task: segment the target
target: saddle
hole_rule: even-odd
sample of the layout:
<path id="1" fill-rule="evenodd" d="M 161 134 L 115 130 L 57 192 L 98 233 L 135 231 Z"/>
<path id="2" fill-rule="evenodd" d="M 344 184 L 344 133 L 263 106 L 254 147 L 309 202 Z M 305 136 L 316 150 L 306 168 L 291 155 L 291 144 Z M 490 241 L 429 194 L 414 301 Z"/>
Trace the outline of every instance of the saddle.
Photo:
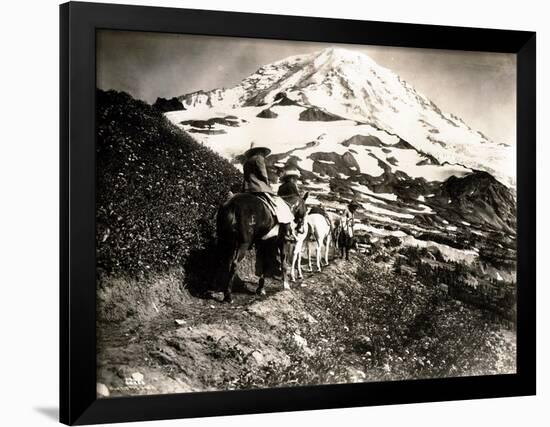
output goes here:
<path id="1" fill-rule="evenodd" d="M 252 193 L 259 199 L 263 202 L 265 206 L 266 206 L 273 216 L 277 217 L 277 213 L 276 204 L 274 200 L 272 195 L 268 193 Z"/>
<path id="2" fill-rule="evenodd" d="M 276 219 L 277 217 L 277 211 L 275 202 L 272 195 L 268 193 L 253 193 L 267 208 Z M 278 236 L 279 232 L 279 224 L 278 223 L 266 234 L 260 239 L 267 240 L 272 238 Z"/>
<path id="3" fill-rule="evenodd" d="M 322 207 L 318 206 L 312 206 L 309 211 L 308 213 L 311 214 L 317 214 L 321 215 L 326 219 L 328 224 L 329 224 L 330 228 L 333 228 L 332 220 L 331 219 L 328 215 L 326 211 Z"/>

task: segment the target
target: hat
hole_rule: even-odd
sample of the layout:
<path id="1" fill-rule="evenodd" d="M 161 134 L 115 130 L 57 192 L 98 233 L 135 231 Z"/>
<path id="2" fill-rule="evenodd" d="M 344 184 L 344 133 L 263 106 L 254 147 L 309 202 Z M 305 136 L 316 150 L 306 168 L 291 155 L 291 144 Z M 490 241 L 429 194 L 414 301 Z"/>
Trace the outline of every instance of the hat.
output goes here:
<path id="1" fill-rule="evenodd" d="M 300 171 L 293 167 L 286 167 L 283 171 L 283 173 L 280 178 L 283 179 L 289 177 L 299 177 L 300 175 Z"/>
<path id="2" fill-rule="evenodd" d="M 267 156 L 272 152 L 269 148 L 257 146 L 255 142 L 251 142 L 250 148 L 243 154 L 247 158 L 251 157 L 252 155 L 259 154 L 264 154 L 262 155 Z"/>
<path id="3" fill-rule="evenodd" d="M 359 203 L 354 200 L 352 201 L 348 204 L 348 208 L 351 209 L 356 209 L 362 206 Z"/>

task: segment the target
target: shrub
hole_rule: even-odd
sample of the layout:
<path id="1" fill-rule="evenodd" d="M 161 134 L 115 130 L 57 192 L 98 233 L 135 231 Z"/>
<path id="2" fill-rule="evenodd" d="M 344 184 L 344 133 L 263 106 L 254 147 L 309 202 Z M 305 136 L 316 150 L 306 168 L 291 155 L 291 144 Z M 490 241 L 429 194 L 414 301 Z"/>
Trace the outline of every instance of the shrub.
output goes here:
<path id="1" fill-rule="evenodd" d="M 166 99 L 159 96 L 153 105 L 154 109 L 155 108 L 162 112 L 167 112 L 179 110 L 185 110 L 183 104 L 175 97 L 170 99 Z"/>
<path id="2" fill-rule="evenodd" d="M 401 245 L 401 240 L 397 237 L 392 235 L 387 238 L 385 244 L 388 247 L 392 248 L 397 247 Z"/>

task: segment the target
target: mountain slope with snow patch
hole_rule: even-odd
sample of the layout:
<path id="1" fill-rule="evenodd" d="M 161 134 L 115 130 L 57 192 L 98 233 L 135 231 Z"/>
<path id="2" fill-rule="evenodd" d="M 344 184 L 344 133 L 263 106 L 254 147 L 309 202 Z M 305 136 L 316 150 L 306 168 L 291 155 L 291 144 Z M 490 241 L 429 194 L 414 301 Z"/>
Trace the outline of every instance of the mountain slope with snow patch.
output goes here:
<path id="1" fill-rule="evenodd" d="M 390 70 L 377 64 L 365 54 L 338 48 L 329 48 L 313 54 L 293 56 L 262 67 L 231 89 L 217 89 L 207 92 L 202 91 L 182 96 L 178 98 L 188 110 L 187 114 L 197 115 L 234 111 L 249 107 L 263 107 L 277 103 L 277 97 L 284 93 L 285 98 L 305 106 L 315 106 L 326 112 L 355 122 L 368 124 L 405 140 L 424 153 L 434 156 L 440 162 L 459 163 L 469 168 L 487 171 L 508 186 L 515 186 L 515 147 L 493 142 L 480 132 L 472 129 L 459 118 L 452 114 L 443 112 L 439 107 Z M 251 132 L 251 137 L 257 136 L 257 132 Z"/>
<path id="2" fill-rule="evenodd" d="M 387 235 L 406 234 L 404 241 L 421 245 L 429 241 L 442 247 L 446 245 L 448 254 L 464 251 L 468 258 L 486 259 L 496 256 L 507 263 L 515 257 L 515 155 L 513 147 L 495 143 L 469 127 L 455 115 L 446 113 L 391 71 L 378 65 L 366 55 L 341 49 L 327 49 L 313 54 L 293 56 L 262 67 L 233 88 L 196 92 L 178 97 L 186 109 L 165 113 L 168 119 L 202 143 L 240 167 L 242 155 L 253 141 L 272 150 L 267 160 L 274 190 L 278 188 L 278 177 L 285 166 L 292 165 L 300 171 L 300 187 L 310 193 L 309 203 L 322 205 L 331 210 L 343 209 L 353 198 L 362 205 L 357 215 L 359 233 L 375 232 Z"/>

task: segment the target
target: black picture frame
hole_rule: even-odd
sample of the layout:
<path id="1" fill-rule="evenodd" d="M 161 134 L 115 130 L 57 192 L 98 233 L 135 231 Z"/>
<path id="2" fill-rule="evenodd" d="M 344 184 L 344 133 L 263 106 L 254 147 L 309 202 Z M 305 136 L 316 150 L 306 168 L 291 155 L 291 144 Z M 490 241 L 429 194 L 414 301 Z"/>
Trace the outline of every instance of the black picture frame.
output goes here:
<path id="1" fill-rule="evenodd" d="M 135 6 L 71 2 L 60 5 L 60 421 L 67 424 L 83 424 L 133 421 L 361 406 L 532 395 L 536 392 L 535 231 L 535 219 L 536 37 L 535 32 L 378 22 Z M 517 324 L 517 374 L 504 375 L 316 386 L 238 391 L 225 391 L 96 399 L 96 321 L 95 202 L 95 37 L 97 29 L 110 29 L 342 43 L 513 53 L 517 54 L 517 208 L 518 215 Z"/>

